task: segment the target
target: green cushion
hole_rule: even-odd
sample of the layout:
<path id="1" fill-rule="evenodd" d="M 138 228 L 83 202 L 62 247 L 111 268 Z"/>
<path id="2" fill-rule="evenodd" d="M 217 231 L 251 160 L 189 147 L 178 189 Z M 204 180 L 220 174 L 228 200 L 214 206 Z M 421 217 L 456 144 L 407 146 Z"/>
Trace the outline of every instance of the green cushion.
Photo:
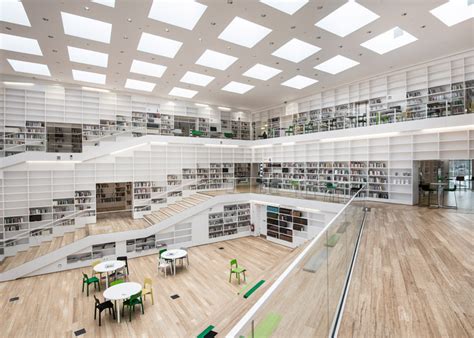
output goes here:
<path id="1" fill-rule="evenodd" d="M 244 298 L 247 298 L 259 288 L 265 281 L 266 280 L 261 280 L 253 286 L 249 291 L 244 294 Z"/>
<path id="2" fill-rule="evenodd" d="M 99 280 L 97 277 L 90 277 L 92 278 L 88 278 L 86 282 L 88 283 L 88 284 L 97 282 L 98 284 Z"/>
<path id="3" fill-rule="evenodd" d="M 236 267 L 238 268 L 233 268 L 232 271 L 232 273 L 241 273 L 245 271 L 246 271 L 246 269 L 242 267 Z"/>
<path id="4" fill-rule="evenodd" d="M 233 133 L 231 133 L 225 132 L 224 135 L 226 138 L 232 138 L 233 137 Z"/>
<path id="5" fill-rule="evenodd" d="M 334 234 L 329 238 L 327 243 L 326 246 L 330 247 L 334 247 L 337 243 L 340 237 L 340 234 L 334 233 L 336 234 Z"/>
<path id="6" fill-rule="evenodd" d="M 203 132 L 198 130 L 192 130 L 192 136 L 202 136 L 203 134 Z"/>
<path id="7" fill-rule="evenodd" d="M 275 313 L 270 312 L 256 327 L 254 333 L 254 337 L 257 338 L 264 338 L 271 337 L 272 334 L 278 326 L 282 318 L 282 316 L 276 313 Z"/>
<path id="8" fill-rule="evenodd" d="M 209 325 L 208 327 L 197 336 L 197 338 L 203 338 L 211 331 L 215 328 L 213 325 Z"/>

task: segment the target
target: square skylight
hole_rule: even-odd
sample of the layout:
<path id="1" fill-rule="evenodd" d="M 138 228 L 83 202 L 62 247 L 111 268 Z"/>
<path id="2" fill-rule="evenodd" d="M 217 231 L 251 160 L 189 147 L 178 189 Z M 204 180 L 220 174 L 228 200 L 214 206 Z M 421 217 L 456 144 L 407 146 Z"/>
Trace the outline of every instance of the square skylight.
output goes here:
<path id="1" fill-rule="evenodd" d="M 47 76 L 51 76 L 48 66 L 44 64 L 35 63 L 17 60 L 9 59 L 7 59 L 7 60 L 11 66 L 16 72 L 27 73 L 31 74 Z"/>
<path id="2" fill-rule="evenodd" d="M 0 33 L 0 49 L 5 50 L 11 51 L 42 56 L 43 55 L 37 40 L 8 34 Z"/>
<path id="3" fill-rule="evenodd" d="M 74 80 L 78 81 L 94 83 L 99 84 L 105 84 L 106 79 L 106 75 L 92 72 L 77 70 L 72 69 L 72 72 Z"/>
<path id="4" fill-rule="evenodd" d="M 137 80 L 131 79 L 127 79 L 125 84 L 125 88 L 143 91 L 149 92 L 153 91 L 154 88 L 156 84 L 154 83 Z"/>
<path id="5" fill-rule="evenodd" d="M 71 62 L 75 62 L 92 65 L 102 67 L 107 67 L 108 61 L 108 54 L 94 51 L 90 50 L 84 49 L 68 46 L 69 58 Z"/>
<path id="6" fill-rule="evenodd" d="M 130 70 L 131 73 L 133 73 L 161 78 L 164 72 L 166 71 L 167 67 L 162 65 L 150 63 L 142 61 L 137 60 L 133 60 Z"/>
<path id="7" fill-rule="evenodd" d="M 112 27 L 112 24 L 101 21 L 80 16 L 64 12 L 61 12 L 62 21 L 65 34 L 77 37 L 105 43 L 110 43 Z"/>
<path id="8" fill-rule="evenodd" d="M 250 48 L 254 47 L 257 43 L 267 36 L 272 30 L 270 29 L 252 22 L 241 18 L 236 16 L 231 22 L 218 37 L 219 39 L 234 43 L 245 47 Z"/>
<path id="9" fill-rule="evenodd" d="M 244 73 L 242 74 L 245 76 L 261 80 L 266 81 L 278 74 L 281 73 L 281 70 L 271 67 L 260 64 L 256 64 Z"/>
<path id="10" fill-rule="evenodd" d="M 338 55 L 334 57 L 314 67 L 314 68 L 334 75 L 353 67 L 359 64 L 359 62 L 353 60 L 343 56 L 339 55 Z"/>
<path id="11" fill-rule="evenodd" d="M 140 51 L 162 56 L 170 58 L 174 58 L 176 54 L 177 54 L 183 43 L 179 41 L 174 40 L 151 34 L 143 32 L 140 39 L 137 49 Z"/>
<path id="12" fill-rule="evenodd" d="M 207 49 L 196 62 L 196 64 L 212 68 L 221 70 L 225 70 L 239 58 L 211 50 Z"/>
<path id="13" fill-rule="evenodd" d="M 114 8 L 115 6 L 115 0 L 91 0 L 92 2 L 106 6 Z"/>
<path id="14" fill-rule="evenodd" d="M 216 77 L 214 77 L 202 74 L 189 71 L 187 71 L 181 79 L 180 81 L 186 83 L 192 84 L 205 87 L 206 86 Z"/>
<path id="15" fill-rule="evenodd" d="M 174 87 L 169 93 L 169 95 L 174 96 L 182 97 L 187 98 L 191 98 L 195 96 L 198 92 L 198 91 L 187 89 L 176 87 Z"/>
<path id="16" fill-rule="evenodd" d="M 293 38 L 274 52 L 271 54 L 273 55 L 292 62 L 298 63 L 322 49 L 318 47 L 295 38 Z"/>
<path id="17" fill-rule="evenodd" d="M 152 19 L 173 25 L 190 30 L 194 29 L 195 26 L 207 8 L 207 6 L 192 0 L 154 0 L 149 13 L 148 17 Z"/>
<path id="18" fill-rule="evenodd" d="M 287 14 L 292 15 L 298 11 L 298 10 L 309 2 L 308 0 L 260 0 L 260 2 L 272 7 Z"/>
<path id="19" fill-rule="evenodd" d="M 359 29 L 375 20 L 380 16 L 354 1 L 349 1 L 316 23 L 315 26 L 323 29 L 339 36 L 344 37 Z"/>
<path id="20" fill-rule="evenodd" d="M 0 1 L 0 21 L 2 21 L 16 24 L 31 27 L 27 14 L 21 1 L 14 0 Z"/>
<path id="21" fill-rule="evenodd" d="M 437 7 L 431 10 L 429 12 L 445 24 L 450 27 L 454 25 L 474 17 L 474 2 L 466 0 L 450 0 L 444 4 Z"/>
<path id="22" fill-rule="evenodd" d="M 294 88 L 297 89 L 302 89 L 318 82 L 317 80 L 303 76 L 299 75 L 296 76 L 282 83 L 281 84 L 281 85 Z"/>
<path id="23" fill-rule="evenodd" d="M 254 88 L 254 86 L 234 81 L 232 81 L 222 88 L 222 90 L 235 93 L 242 94 L 243 94 Z"/>
<path id="24" fill-rule="evenodd" d="M 414 36 L 398 27 L 395 27 L 361 44 L 362 46 L 375 52 L 381 55 L 406 45 L 413 42 L 418 39 Z"/>

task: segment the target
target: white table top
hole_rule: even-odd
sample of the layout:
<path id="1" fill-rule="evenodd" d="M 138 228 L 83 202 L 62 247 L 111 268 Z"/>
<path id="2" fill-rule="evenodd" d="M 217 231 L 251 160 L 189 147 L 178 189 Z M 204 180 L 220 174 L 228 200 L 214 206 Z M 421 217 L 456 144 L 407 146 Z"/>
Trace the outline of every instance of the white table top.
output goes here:
<path id="1" fill-rule="evenodd" d="M 125 265 L 125 261 L 111 260 L 113 261 L 108 261 L 102 262 L 98 264 L 93 267 L 94 271 L 101 273 L 107 272 L 111 272 L 124 267 Z"/>
<path id="2" fill-rule="evenodd" d="M 174 260 L 177 259 L 182 258 L 187 256 L 187 251 L 182 249 L 171 249 L 173 250 L 168 250 L 164 252 L 161 254 L 161 258 L 166 259 Z"/>
<path id="3" fill-rule="evenodd" d="M 133 295 L 138 293 L 142 290 L 142 286 L 138 283 L 134 282 L 127 282 L 125 283 L 121 283 L 110 287 L 106 289 L 103 293 L 104 298 L 110 300 L 119 300 L 128 298 Z"/>
<path id="4" fill-rule="evenodd" d="M 447 185 L 447 183 L 442 182 L 438 182 L 436 183 L 430 183 L 430 185 L 440 186 Z"/>

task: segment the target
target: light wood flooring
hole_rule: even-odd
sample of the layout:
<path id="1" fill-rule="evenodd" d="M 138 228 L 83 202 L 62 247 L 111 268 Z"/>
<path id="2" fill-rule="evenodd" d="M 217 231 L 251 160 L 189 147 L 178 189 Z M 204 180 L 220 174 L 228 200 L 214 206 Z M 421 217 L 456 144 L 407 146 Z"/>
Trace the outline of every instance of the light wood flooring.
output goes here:
<path id="1" fill-rule="evenodd" d="M 101 328 L 93 318 L 94 302 L 93 294 L 102 299 L 102 291 L 92 292 L 88 298 L 81 291 L 81 271 L 90 273 L 90 268 L 79 269 L 0 283 L 0 303 L 3 308 L 0 324 L 0 331 L 4 337 L 73 337 L 75 330 L 86 328 L 86 336 L 107 337 L 194 337 L 211 324 L 216 326 L 216 331 L 222 333 L 225 327 L 231 327 L 257 300 L 301 249 L 292 250 L 255 237 L 244 238 L 191 248 L 189 252 L 190 264 L 189 268 L 179 268 L 176 276 L 165 277 L 157 271 L 157 256 L 153 255 L 130 260 L 130 281 L 142 282 L 146 276 L 152 277 L 155 296 L 155 304 L 151 306 L 151 299 L 146 299 L 144 316 L 138 310 L 133 314 L 131 322 L 124 320 L 119 324 L 104 312 Z M 237 258 L 240 264 L 247 269 L 247 281 L 254 282 L 261 279 L 267 280 L 263 287 L 246 300 L 236 294 L 244 285 L 237 285 L 236 280 L 229 284 L 229 262 L 230 258 Z M 9 298 L 19 296 L 19 301 L 9 302 Z M 181 297 L 175 300 L 169 297 L 177 293 Z"/>
<path id="2" fill-rule="evenodd" d="M 474 337 L 474 215 L 453 210 L 373 204 L 366 223 L 338 337 Z"/>

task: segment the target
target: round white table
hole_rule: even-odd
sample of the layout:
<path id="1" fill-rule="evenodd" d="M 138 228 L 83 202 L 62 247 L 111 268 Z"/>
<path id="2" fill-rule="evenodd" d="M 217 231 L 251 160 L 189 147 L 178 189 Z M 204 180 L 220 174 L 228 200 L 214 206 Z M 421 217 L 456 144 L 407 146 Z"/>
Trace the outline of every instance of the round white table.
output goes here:
<path id="1" fill-rule="evenodd" d="M 125 266 L 125 261 L 112 260 L 110 261 L 106 261 L 98 264 L 93 267 L 94 271 L 101 273 L 106 273 L 106 288 L 108 288 L 109 272 L 112 272 L 122 268 Z"/>
<path id="2" fill-rule="evenodd" d="M 180 249 L 171 249 L 173 250 L 168 250 L 164 252 L 161 254 L 161 258 L 165 259 L 166 260 L 171 260 L 173 264 L 173 273 L 175 276 L 176 272 L 176 260 L 179 259 L 185 258 L 188 254 L 186 250 Z"/>
<path id="3" fill-rule="evenodd" d="M 103 295 L 106 300 L 114 300 L 115 304 L 115 309 L 117 313 L 117 320 L 120 324 L 120 308 L 117 307 L 117 300 L 124 300 L 138 293 L 142 290 L 142 286 L 138 283 L 134 282 L 125 282 L 127 283 L 122 283 L 112 286 L 104 291 Z"/>

